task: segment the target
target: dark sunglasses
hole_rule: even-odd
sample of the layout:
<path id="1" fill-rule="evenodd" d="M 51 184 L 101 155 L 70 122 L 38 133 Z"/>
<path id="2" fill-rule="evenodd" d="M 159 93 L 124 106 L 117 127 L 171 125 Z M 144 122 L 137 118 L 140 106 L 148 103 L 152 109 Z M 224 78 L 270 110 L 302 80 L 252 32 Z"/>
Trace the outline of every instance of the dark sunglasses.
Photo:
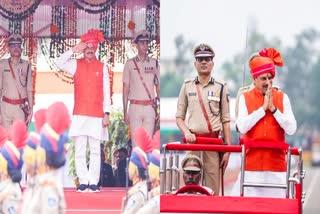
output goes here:
<path id="1" fill-rule="evenodd" d="M 197 56 L 196 61 L 200 63 L 204 60 L 207 62 L 211 62 L 213 58 L 211 57 L 198 57 Z"/>

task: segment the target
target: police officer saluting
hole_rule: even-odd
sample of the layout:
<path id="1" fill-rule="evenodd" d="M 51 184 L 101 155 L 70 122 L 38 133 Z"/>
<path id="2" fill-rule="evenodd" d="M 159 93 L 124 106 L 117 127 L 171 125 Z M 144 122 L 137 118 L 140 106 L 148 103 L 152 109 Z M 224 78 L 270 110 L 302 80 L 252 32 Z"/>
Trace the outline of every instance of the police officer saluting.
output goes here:
<path id="1" fill-rule="evenodd" d="M 228 93 L 228 91 L 226 83 L 214 79 L 211 75 L 214 64 L 213 59 L 215 54 L 212 48 L 206 44 L 199 44 L 194 51 L 195 60 L 194 65 L 197 71 L 198 75 L 194 80 L 188 80 L 184 82 L 180 91 L 177 108 L 176 117 L 176 122 L 179 128 L 186 138 L 187 143 L 194 143 L 197 136 L 202 137 L 208 137 L 217 138 L 223 129 L 224 141 L 227 145 L 231 143 L 230 119 Z M 219 194 L 220 172 L 219 168 L 222 168 L 222 172 L 224 172 L 228 163 L 230 153 L 225 153 L 222 155 L 220 160 L 218 152 L 212 152 L 204 151 L 203 155 L 204 171 L 204 185 L 212 189 Z M 189 110 L 189 116 L 186 125 L 186 114 Z M 199 152 L 192 152 L 192 154 L 199 156 Z"/>
<path id="2" fill-rule="evenodd" d="M 32 116 L 33 98 L 33 82 L 32 69 L 30 64 L 26 60 L 21 59 L 22 47 L 21 47 L 23 40 L 20 34 L 12 34 L 8 39 L 8 48 L 10 55 L 10 59 L 4 59 L 0 61 L 0 97 L 2 97 L 0 108 L 1 113 L 0 122 L 4 127 L 7 131 L 14 120 L 24 120 L 28 125 L 31 120 Z"/>

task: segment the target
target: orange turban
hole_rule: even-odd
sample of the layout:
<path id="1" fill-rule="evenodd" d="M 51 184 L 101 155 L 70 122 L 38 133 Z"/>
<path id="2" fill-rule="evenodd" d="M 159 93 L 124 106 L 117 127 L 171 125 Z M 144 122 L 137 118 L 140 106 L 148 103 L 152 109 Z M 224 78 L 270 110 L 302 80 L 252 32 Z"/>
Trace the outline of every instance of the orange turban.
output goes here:
<path id="1" fill-rule="evenodd" d="M 104 42 L 104 37 L 101 31 L 96 29 L 91 29 L 86 33 L 81 36 L 81 41 L 86 43 L 93 44 L 93 45 L 95 48 L 95 50 L 98 46 L 99 41 L 100 42 Z"/>
<path id="2" fill-rule="evenodd" d="M 252 77 L 255 78 L 265 73 L 271 73 L 272 77 L 276 76 L 275 75 L 276 70 L 275 69 L 275 65 L 279 66 L 283 66 L 283 62 L 282 58 L 280 54 L 276 49 L 272 48 L 265 48 L 259 52 L 259 56 L 254 57 L 249 63 L 249 64 L 251 71 Z"/>

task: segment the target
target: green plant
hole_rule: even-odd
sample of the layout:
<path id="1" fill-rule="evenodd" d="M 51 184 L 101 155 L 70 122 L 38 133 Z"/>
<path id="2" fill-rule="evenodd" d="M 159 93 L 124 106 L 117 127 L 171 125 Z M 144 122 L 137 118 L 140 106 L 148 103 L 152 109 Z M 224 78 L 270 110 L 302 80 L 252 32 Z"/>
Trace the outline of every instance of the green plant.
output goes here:
<path id="1" fill-rule="evenodd" d="M 109 132 L 109 140 L 106 144 L 108 151 L 112 151 L 108 153 L 108 159 L 112 161 L 112 152 L 116 149 L 117 149 L 121 147 L 127 147 L 128 135 L 128 127 L 124 121 L 123 116 L 123 112 L 119 110 L 115 110 L 111 112 L 111 114 L 110 125 L 108 130 Z"/>

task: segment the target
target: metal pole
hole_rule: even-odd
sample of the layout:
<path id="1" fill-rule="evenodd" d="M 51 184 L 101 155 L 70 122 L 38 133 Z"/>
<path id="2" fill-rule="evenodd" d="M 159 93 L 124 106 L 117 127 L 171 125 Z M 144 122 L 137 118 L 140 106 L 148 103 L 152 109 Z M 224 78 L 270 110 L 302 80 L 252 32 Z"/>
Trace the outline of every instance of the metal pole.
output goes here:
<path id="1" fill-rule="evenodd" d="M 290 171 L 291 165 L 291 152 L 290 147 L 289 145 L 287 152 L 287 165 L 286 180 L 286 186 L 287 184 L 286 193 L 286 198 L 289 198 L 289 181 L 291 170 Z"/>
<path id="2" fill-rule="evenodd" d="M 166 190 L 166 162 L 167 164 L 166 155 L 166 149 L 164 149 L 164 150 L 161 167 L 160 170 L 160 175 L 161 181 L 160 190 L 161 194 L 164 194 Z"/>
<path id="3" fill-rule="evenodd" d="M 167 193 L 173 192 L 172 191 L 172 179 L 173 163 L 173 158 L 172 151 L 170 151 L 169 162 L 169 164 L 167 168 L 168 176 L 168 182 Z"/>
<path id="4" fill-rule="evenodd" d="M 201 175 L 200 184 L 203 185 L 205 184 L 203 184 L 204 176 L 204 167 L 205 166 L 203 166 L 201 170 Z M 200 151 L 200 158 L 203 164 L 204 165 L 203 156 L 203 151 Z"/>
<path id="5" fill-rule="evenodd" d="M 246 154 L 244 145 L 242 145 L 242 155 L 241 159 L 242 157 L 241 162 L 241 172 L 239 173 L 241 173 L 240 177 L 241 175 L 240 180 L 240 196 L 243 196 L 244 194 L 244 183 L 245 169 L 244 171 L 245 167 L 245 152 Z"/>

